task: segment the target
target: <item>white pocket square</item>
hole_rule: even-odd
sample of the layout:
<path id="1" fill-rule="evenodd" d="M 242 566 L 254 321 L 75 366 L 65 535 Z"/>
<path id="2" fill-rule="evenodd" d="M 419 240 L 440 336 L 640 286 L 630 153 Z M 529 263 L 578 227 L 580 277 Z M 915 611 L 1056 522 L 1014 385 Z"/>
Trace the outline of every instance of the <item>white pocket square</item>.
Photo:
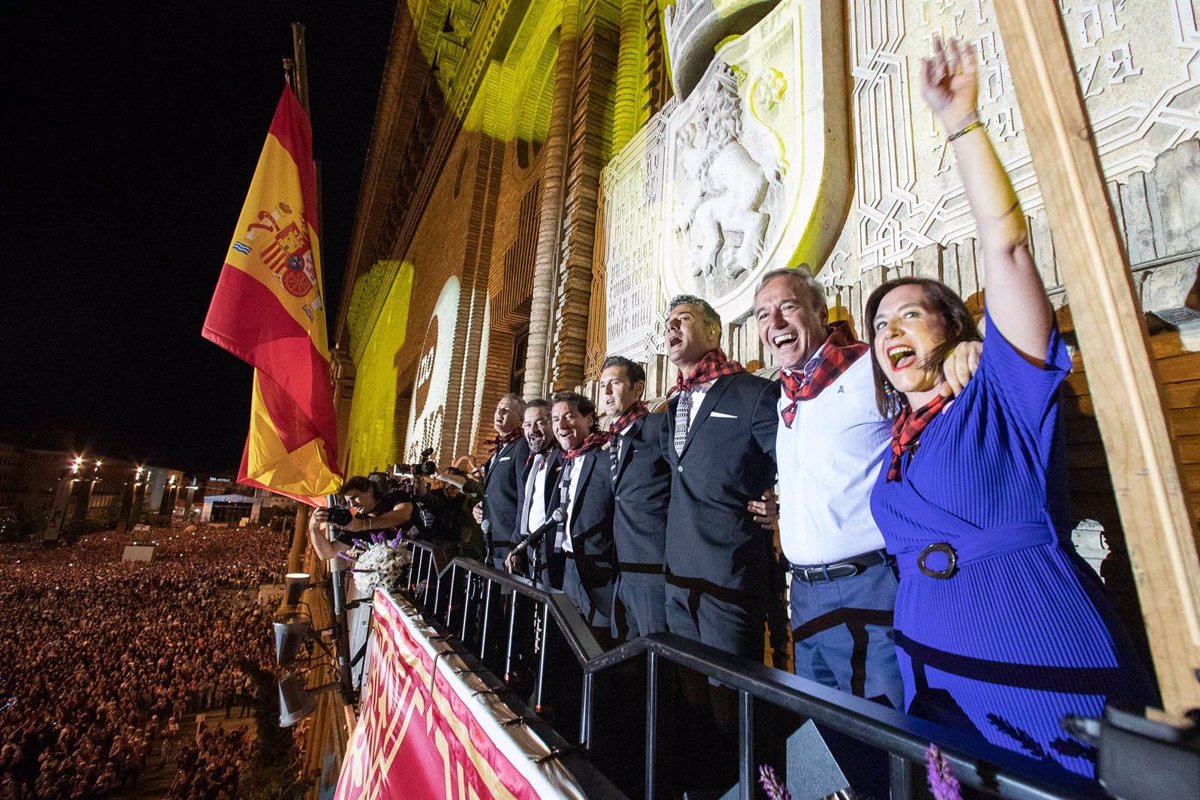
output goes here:
<path id="1" fill-rule="evenodd" d="M 739 416 L 716 411 L 711 412 L 711 417 L 715 418 L 730 419 L 737 419 Z"/>
<path id="2" fill-rule="evenodd" d="M 504 456 L 499 459 L 499 461 L 504 461 L 511 460 L 511 456 Z"/>

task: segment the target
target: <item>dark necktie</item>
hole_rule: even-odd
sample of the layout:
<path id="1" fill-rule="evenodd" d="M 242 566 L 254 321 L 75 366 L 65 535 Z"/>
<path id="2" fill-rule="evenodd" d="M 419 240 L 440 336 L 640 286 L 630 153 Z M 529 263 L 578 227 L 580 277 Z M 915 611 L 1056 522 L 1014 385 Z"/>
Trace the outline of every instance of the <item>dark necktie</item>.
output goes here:
<path id="1" fill-rule="evenodd" d="M 573 459 L 566 459 L 563 463 L 562 473 L 559 486 L 560 496 L 559 510 L 560 518 L 557 524 L 555 550 L 561 549 L 560 543 L 566 541 L 566 529 L 570 503 L 570 485 L 573 466 Z"/>
<path id="2" fill-rule="evenodd" d="M 675 415 L 674 447 L 678 456 L 681 456 L 687 439 L 692 401 L 691 394 L 687 389 L 680 393 Z"/>
<path id="3" fill-rule="evenodd" d="M 614 485 L 616 484 L 620 460 L 620 450 L 622 438 L 622 433 L 614 433 L 609 443 L 610 469 L 611 478 Z"/>

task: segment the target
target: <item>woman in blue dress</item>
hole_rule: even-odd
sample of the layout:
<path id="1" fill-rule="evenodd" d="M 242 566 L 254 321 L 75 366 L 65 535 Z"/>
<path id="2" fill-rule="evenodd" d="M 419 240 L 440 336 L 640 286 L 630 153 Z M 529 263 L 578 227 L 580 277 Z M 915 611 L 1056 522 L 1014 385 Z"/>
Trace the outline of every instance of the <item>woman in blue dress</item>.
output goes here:
<path id="1" fill-rule="evenodd" d="M 1028 245 L 1024 215 L 976 111 L 976 58 L 967 46 L 935 40 L 933 57 L 922 61 L 922 93 L 945 129 L 977 227 L 986 273 L 986 334 L 977 372 L 956 400 L 943 397 L 940 364 L 958 342 L 981 338 L 973 318 L 955 292 L 935 281 L 905 278 L 887 282 L 870 296 L 865 310 L 881 407 L 896 416 L 890 467 L 880 473 L 871 508 L 902 574 L 894 612 L 898 652 L 909 713 L 978 734 L 993 743 L 1087 776 L 1094 776 L 1094 751 L 1061 730 L 1064 715 L 1100 716 L 1105 703 L 1136 707 L 1157 703 L 1157 693 L 1111 611 L 1098 578 L 1070 547 L 1065 459 L 1058 422 L 1059 388 L 1071 365 Z"/>

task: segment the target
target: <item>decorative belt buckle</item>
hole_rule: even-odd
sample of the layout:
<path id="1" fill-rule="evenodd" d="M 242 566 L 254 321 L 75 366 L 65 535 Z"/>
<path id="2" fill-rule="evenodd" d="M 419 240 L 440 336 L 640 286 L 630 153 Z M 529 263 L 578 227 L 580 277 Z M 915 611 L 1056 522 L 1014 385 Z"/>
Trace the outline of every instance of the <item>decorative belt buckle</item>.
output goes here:
<path id="1" fill-rule="evenodd" d="M 921 573 L 929 577 L 943 580 L 951 578 L 956 570 L 957 562 L 957 553 L 951 545 L 945 542 L 938 542 L 927 545 L 917 558 L 917 565 Z M 925 562 L 927 557 L 933 552 L 943 552 L 947 558 L 947 566 L 939 571 L 927 567 Z"/>

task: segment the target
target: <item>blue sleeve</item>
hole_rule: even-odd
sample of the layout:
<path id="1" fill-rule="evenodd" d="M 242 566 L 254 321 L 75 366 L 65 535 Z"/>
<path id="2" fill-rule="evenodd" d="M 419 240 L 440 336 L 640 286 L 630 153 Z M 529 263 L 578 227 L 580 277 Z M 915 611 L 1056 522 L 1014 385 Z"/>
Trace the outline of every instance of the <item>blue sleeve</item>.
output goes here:
<path id="1" fill-rule="evenodd" d="M 1058 390 L 1071 368 L 1071 360 L 1056 324 L 1052 328 L 1045 358 L 1041 365 L 1032 363 L 1007 340 L 985 309 L 986 328 L 978 376 L 984 380 L 989 392 L 1000 398 L 1011 416 L 1030 431 L 1041 431 L 1048 412 L 1057 403 Z"/>

